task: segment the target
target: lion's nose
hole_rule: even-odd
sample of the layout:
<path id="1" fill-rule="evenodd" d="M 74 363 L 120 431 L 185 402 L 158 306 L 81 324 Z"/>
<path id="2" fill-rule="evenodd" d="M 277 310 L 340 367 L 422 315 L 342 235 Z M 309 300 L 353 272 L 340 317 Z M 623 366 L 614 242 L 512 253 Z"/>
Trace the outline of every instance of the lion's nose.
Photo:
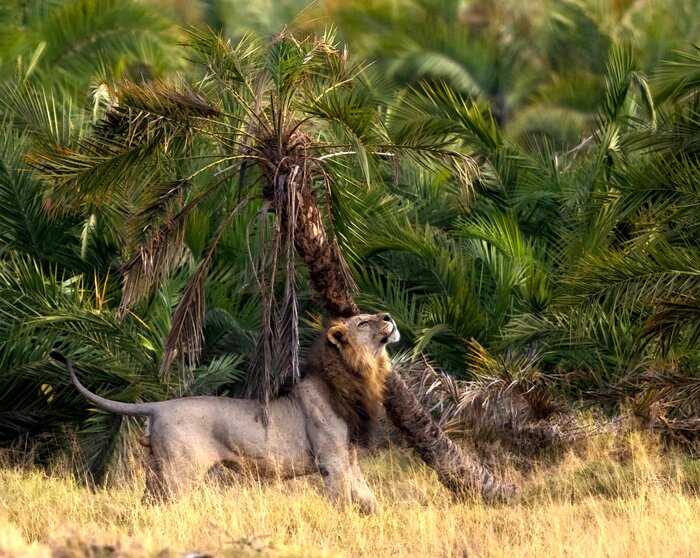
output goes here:
<path id="1" fill-rule="evenodd" d="M 392 318 L 391 318 L 390 314 L 384 314 L 382 318 L 383 320 L 384 321 L 389 322 L 393 322 Z"/>

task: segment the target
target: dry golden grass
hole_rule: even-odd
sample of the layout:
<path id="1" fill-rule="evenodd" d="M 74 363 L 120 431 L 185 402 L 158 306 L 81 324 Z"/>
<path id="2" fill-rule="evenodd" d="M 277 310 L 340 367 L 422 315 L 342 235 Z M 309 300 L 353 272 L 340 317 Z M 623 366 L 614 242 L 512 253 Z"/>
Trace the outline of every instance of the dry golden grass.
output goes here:
<path id="1" fill-rule="evenodd" d="M 205 552 L 217 556 L 587 556 L 697 556 L 700 552 L 700 462 L 681 455 L 661 453 L 653 442 L 634 433 L 623 440 L 597 439 L 586 448 L 566 455 L 556 464 L 540 465 L 520 479 L 525 489 L 520 503 L 490 507 L 477 502 L 454 504 L 429 471 L 395 450 L 364 461 L 364 468 L 382 506 L 382 512 L 367 518 L 350 509 L 337 510 L 326 500 L 316 478 L 261 483 L 241 479 L 232 484 L 213 483 L 172 504 L 161 506 L 141 505 L 142 480 L 113 482 L 111 487 L 92 493 L 67 475 L 7 467 L 0 469 L 0 556 L 82 556 L 177 556 L 189 552 Z"/>

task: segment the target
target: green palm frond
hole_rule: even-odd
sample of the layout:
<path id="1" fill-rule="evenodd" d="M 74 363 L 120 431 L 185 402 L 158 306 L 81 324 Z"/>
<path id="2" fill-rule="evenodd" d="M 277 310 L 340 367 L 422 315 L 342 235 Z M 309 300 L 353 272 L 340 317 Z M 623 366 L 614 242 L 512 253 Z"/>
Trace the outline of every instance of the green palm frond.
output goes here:
<path id="1" fill-rule="evenodd" d="M 32 177 L 30 170 L 21 162 L 22 152 L 28 142 L 27 138 L 6 126 L 4 130 L 4 137 L 0 145 L 0 204 L 4 210 L 0 214 L 0 241 L 3 245 L 3 251 L 26 254 L 42 260 L 74 266 L 78 263 L 76 256 L 77 239 L 76 235 L 77 221 L 73 218 L 53 220 L 48 217 L 43 209 L 42 185 Z"/>
<path id="2" fill-rule="evenodd" d="M 696 98 L 700 89 L 700 46 L 694 46 L 692 50 L 677 52 L 675 57 L 661 66 L 655 76 L 655 83 L 659 89 L 656 100 L 661 103 L 668 100 L 682 102 L 691 101 Z"/>
<path id="3" fill-rule="evenodd" d="M 682 296 L 674 302 L 663 302 L 659 304 L 656 312 L 645 321 L 644 336 L 648 339 L 659 339 L 663 352 L 668 353 L 672 347 L 689 348 L 695 347 L 700 339 L 700 297 Z"/>
<path id="4" fill-rule="evenodd" d="M 652 304 L 682 296 L 698 296 L 700 292 L 700 254 L 695 246 L 675 247 L 661 240 L 649 244 L 645 250 L 615 251 L 588 257 L 583 259 L 578 270 L 566 283 L 570 290 L 570 296 L 599 300 L 621 309 L 632 309 L 641 304 Z"/>
<path id="5" fill-rule="evenodd" d="M 457 225 L 457 234 L 466 239 L 475 239 L 486 242 L 492 245 L 498 250 L 509 257 L 514 259 L 532 262 L 534 258 L 534 249 L 523 235 L 517 222 L 512 215 L 495 212 L 486 216 L 474 216 L 467 220 L 460 220 Z"/>
<path id="6" fill-rule="evenodd" d="M 413 95 L 406 97 L 407 117 L 410 117 L 412 110 L 416 110 L 419 114 L 424 114 L 434 118 L 439 118 L 443 128 L 443 133 L 449 133 L 462 139 L 467 145 L 476 149 L 481 153 L 490 154 L 499 148 L 503 142 L 499 129 L 488 110 L 474 101 L 466 99 L 444 84 L 432 85 L 424 82 L 415 90 Z"/>
<path id="7" fill-rule="evenodd" d="M 82 90 L 99 71 L 100 66 L 114 76 L 122 76 L 132 74 L 140 79 L 160 74 L 163 70 L 179 67 L 177 53 L 168 43 L 176 37 L 171 23 L 146 6 L 130 0 L 72 0 L 67 2 L 50 5 L 48 9 L 37 9 L 36 13 L 24 20 L 24 25 L 17 30 L 17 39 L 0 60 L 5 70 L 19 58 L 29 59 L 36 46 L 40 45 L 40 52 L 30 66 L 32 76 L 44 83 L 53 83 L 74 92 Z"/>
<path id="8" fill-rule="evenodd" d="M 658 340 L 664 353 L 668 353 L 671 346 L 687 347 L 687 341 L 697 338 L 698 324 L 697 304 L 700 299 L 700 256 L 694 246 L 671 245 L 662 239 L 649 239 L 632 245 L 629 250 L 604 253 L 598 256 L 584 258 L 576 274 L 564 278 L 568 290 L 564 300 L 581 301 L 583 305 L 594 304 L 601 316 L 613 315 L 622 320 L 636 321 L 634 350 L 642 352 L 640 341 Z M 648 348 L 652 353 L 657 345 L 652 345 Z"/>
<path id="9" fill-rule="evenodd" d="M 597 304 L 589 304 L 585 306 L 570 307 L 560 310 L 554 308 L 543 314 L 522 314 L 511 319 L 505 329 L 500 345 L 504 348 L 536 348 L 542 356 L 543 364 L 556 369 L 571 371 L 578 389 L 595 386 L 600 387 L 618 380 L 629 372 L 649 364 L 651 360 L 649 355 L 640 351 L 640 337 L 644 325 L 637 318 L 626 313 L 613 314 Z"/>
<path id="10" fill-rule="evenodd" d="M 636 220 L 639 233 L 663 234 L 672 242 L 692 239 L 697 231 L 698 223 L 696 219 L 700 205 L 700 189 L 698 180 L 700 176 L 700 168 L 696 160 L 683 154 L 674 155 L 670 154 L 650 154 L 644 161 L 631 165 L 612 178 L 620 192 L 616 203 L 622 216 Z"/>
<path id="11" fill-rule="evenodd" d="M 205 366 L 193 371 L 194 380 L 187 390 L 186 395 L 226 395 L 226 388 L 239 382 L 245 378 L 246 374 L 243 364 L 243 357 L 240 355 L 224 355 L 213 359 Z"/>
<path id="12" fill-rule="evenodd" d="M 87 116 L 69 97 L 59 96 L 47 91 L 40 83 L 16 79 L 3 83 L 0 87 L 2 94 L 0 98 L 0 110 L 4 117 L 5 122 L 21 132 L 26 134 L 37 143 L 53 146 L 70 143 L 79 139 L 88 122 Z"/>
<path id="13" fill-rule="evenodd" d="M 631 83 L 634 64 L 631 47 L 627 45 L 619 47 L 613 47 L 610 52 L 608 63 L 606 69 L 605 87 L 603 99 L 601 105 L 601 115 L 605 122 L 615 122 L 619 117 L 623 109 L 623 105 L 627 100 L 629 90 Z"/>

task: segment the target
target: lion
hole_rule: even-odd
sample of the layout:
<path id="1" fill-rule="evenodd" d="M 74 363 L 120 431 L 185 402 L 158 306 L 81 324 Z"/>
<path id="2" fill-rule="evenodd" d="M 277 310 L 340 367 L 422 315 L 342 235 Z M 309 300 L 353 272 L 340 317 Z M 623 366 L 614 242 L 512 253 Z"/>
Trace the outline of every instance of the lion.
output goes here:
<path id="1" fill-rule="evenodd" d="M 266 416 L 260 401 L 211 396 L 186 397 L 158 402 L 132 404 L 108 400 L 93 393 L 81 384 L 70 361 L 55 352 L 52 356 L 66 365 L 73 383 L 83 396 L 100 409 L 122 415 L 147 417 L 148 423 L 143 443 L 150 451 L 146 483 L 146 498 L 160 500 L 169 498 L 192 486 L 214 467 L 221 464 L 239 469 L 252 469 L 261 474 L 288 478 L 319 472 L 331 497 L 337 503 L 357 505 L 362 512 L 371 513 L 377 509 L 376 499 L 364 478 L 358 464 L 357 447 L 366 444 L 382 405 L 385 380 L 390 372 L 390 360 L 385 347 L 400 340 L 398 328 L 388 313 L 358 315 L 331 321 L 310 349 L 302 377 L 286 394 L 270 402 Z"/>

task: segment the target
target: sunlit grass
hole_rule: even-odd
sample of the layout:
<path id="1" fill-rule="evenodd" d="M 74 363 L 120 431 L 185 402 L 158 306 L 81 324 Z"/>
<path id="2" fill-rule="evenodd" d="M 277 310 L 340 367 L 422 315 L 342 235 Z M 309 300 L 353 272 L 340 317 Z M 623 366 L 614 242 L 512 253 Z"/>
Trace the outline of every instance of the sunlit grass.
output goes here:
<path id="1" fill-rule="evenodd" d="M 92 492 L 66 474 L 6 467 L 0 470 L 0 556 L 49 556 L 52 549 L 62 548 L 65 556 L 100 556 L 98 547 L 112 546 L 127 556 L 155 556 L 166 549 L 174 555 L 195 551 L 227 556 L 252 555 L 309 556 L 697 556 L 700 543 L 700 467 L 697 461 L 676 453 L 662 453 L 653 441 L 634 434 L 612 444 L 606 439 L 596 439 L 586 448 L 567 454 L 555 464 L 539 464 L 521 480 L 524 490 L 520 503 L 487 507 L 479 502 L 453 503 L 431 472 L 398 451 L 384 452 L 364 461 L 363 466 L 382 506 L 380 513 L 366 518 L 352 509 L 340 510 L 329 503 L 317 478 L 260 482 L 244 478 L 231 483 L 213 482 L 174 503 L 160 507 L 141 504 L 143 482 L 140 474 L 133 480 L 112 480 L 108 488 Z M 505 471 L 511 478 L 519 475 L 514 471 Z"/>

